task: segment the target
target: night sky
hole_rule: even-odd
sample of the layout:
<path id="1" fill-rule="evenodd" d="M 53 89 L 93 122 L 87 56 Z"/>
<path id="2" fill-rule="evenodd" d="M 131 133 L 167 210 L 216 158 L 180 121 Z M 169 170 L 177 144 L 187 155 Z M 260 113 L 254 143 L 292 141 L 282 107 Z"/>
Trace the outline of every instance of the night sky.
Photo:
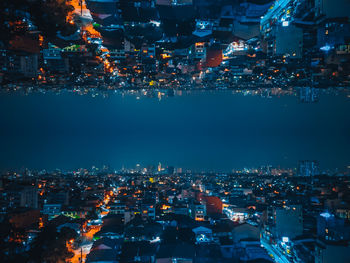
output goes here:
<path id="1" fill-rule="evenodd" d="M 138 101 L 134 95 L 123 96 L 114 94 L 107 98 L 76 95 L 72 93 L 65 93 L 60 95 L 35 93 L 27 96 L 16 94 L 0 94 L 0 146 L 0 169 L 20 169 L 25 167 L 37 169 L 72 169 L 106 164 L 117 169 L 123 166 L 130 168 L 139 163 L 144 166 L 161 164 L 197 170 L 207 170 L 228 171 L 234 168 L 254 167 L 270 164 L 285 167 L 296 167 L 298 160 L 305 159 L 319 160 L 322 169 L 343 168 L 350 164 L 350 99 L 344 96 L 322 95 L 319 102 L 314 104 L 300 104 L 296 97 L 275 97 L 271 99 L 254 96 L 233 95 L 229 92 L 202 93 L 192 92 L 191 94 L 166 98 L 159 102 L 156 98 L 141 97 Z"/>

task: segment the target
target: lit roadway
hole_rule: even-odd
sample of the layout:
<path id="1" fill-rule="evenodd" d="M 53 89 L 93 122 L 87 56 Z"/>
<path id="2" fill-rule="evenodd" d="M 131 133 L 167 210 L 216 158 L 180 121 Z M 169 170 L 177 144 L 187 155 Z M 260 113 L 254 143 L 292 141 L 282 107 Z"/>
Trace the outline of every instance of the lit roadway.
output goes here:
<path id="1" fill-rule="evenodd" d="M 74 11 L 75 14 L 81 16 L 81 17 L 86 19 L 92 21 L 92 17 L 90 12 L 87 8 L 84 0 L 82 1 L 77 0 L 73 0 L 69 2 L 68 3 L 73 6 L 75 10 Z"/>
<path id="2" fill-rule="evenodd" d="M 95 37 L 100 38 L 101 36 L 99 32 L 94 29 L 92 24 L 93 20 L 90 11 L 86 6 L 85 1 L 73 0 L 68 3 L 74 7 L 74 11 L 68 15 L 67 19 L 70 21 L 73 21 L 73 15 L 78 15 L 81 19 L 83 30 L 89 32 L 92 37 Z"/>
<path id="3" fill-rule="evenodd" d="M 261 238 L 261 243 L 266 250 L 267 250 L 269 254 L 272 254 L 274 258 L 273 258 L 275 262 L 280 263 L 291 263 L 284 254 L 280 252 L 276 246 L 277 245 L 272 245 L 266 242 L 262 239 Z"/>
<path id="4" fill-rule="evenodd" d="M 69 245 L 68 247 L 69 251 L 73 252 L 74 254 L 74 256 L 68 260 L 68 262 L 75 263 L 85 262 L 87 254 L 89 254 L 90 250 L 92 246 L 93 242 L 92 240 L 95 233 L 99 231 L 101 227 L 99 226 L 92 226 L 88 232 L 82 234 L 82 242 L 79 248 L 75 249 L 74 249 Z M 82 256 L 82 261 L 80 261 L 80 257 Z"/>
<path id="5" fill-rule="evenodd" d="M 88 9 L 84 0 L 72 0 L 68 3 L 74 7 L 74 11 L 67 15 L 67 21 L 74 24 L 74 16 L 76 15 L 80 17 L 81 23 L 81 29 L 83 33 L 83 39 L 88 42 L 88 38 L 87 37 L 102 39 L 102 37 L 100 33 L 96 30 L 95 29 L 92 24 L 93 20 L 89 9 Z M 104 63 L 105 70 L 110 73 L 114 73 L 119 72 L 117 68 L 112 66 L 108 60 L 107 58 L 101 59 L 100 57 L 101 61 L 99 61 Z M 109 56 L 109 50 L 105 49 L 106 52 Z"/>

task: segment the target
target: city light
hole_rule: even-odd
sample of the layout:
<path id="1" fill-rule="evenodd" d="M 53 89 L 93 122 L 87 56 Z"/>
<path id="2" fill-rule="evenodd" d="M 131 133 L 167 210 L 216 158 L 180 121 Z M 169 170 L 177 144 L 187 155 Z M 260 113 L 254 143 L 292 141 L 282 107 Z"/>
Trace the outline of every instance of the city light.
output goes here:
<path id="1" fill-rule="evenodd" d="M 30 0 L 26 1 L 1 1 L 0 33 L 0 246 L 1 262 L 54 262 L 77 263 L 100 262 L 207 262 L 350 263 L 350 172 L 349 159 L 350 139 L 350 0 L 263 0 L 255 1 L 175 0 Z"/>

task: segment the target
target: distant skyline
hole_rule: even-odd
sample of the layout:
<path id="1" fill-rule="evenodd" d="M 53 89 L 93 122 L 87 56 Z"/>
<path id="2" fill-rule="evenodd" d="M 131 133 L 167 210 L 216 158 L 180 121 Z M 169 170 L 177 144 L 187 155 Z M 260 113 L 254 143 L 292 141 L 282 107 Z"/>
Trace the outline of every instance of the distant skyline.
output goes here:
<path id="1" fill-rule="evenodd" d="M 322 95 L 318 104 L 300 104 L 295 97 L 265 98 L 254 96 L 233 95 L 229 92 L 205 93 L 194 92 L 186 96 L 168 98 L 162 101 L 144 97 L 138 100 L 133 96 L 112 95 L 108 98 L 75 95 L 71 93 L 64 93 L 59 95 L 34 93 L 27 96 L 16 94 L 0 94 L 0 118 L 1 170 L 26 168 L 51 170 L 57 168 L 67 170 L 82 167 L 109 165 L 114 168 L 123 167 L 134 167 L 138 162 L 144 166 L 161 163 L 198 171 L 207 170 L 224 171 L 268 165 L 287 167 L 296 167 L 299 160 L 318 160 L 322 169 L 342 169 L 349 165 L 350 131 L 349 98 L 342 96 Z"/>
<path id="2" fill-rule="evenodd" d="M 136 163 L 135 166 L 128 167 L 124 166 L 120 167 L 104 166 L 105 165 L 100 166 L 82 167 L 77 167 L 69 169 L 62 169 L 58 167 L 51 169 L 45 169 L 21 167 L 22 168 L 0 170 L 0 172 L 6 173 L 8 172 L 23 173 L 27 171 L 33 172 L 33 173 L 45 171 L 50 173 L 51 172 L 59 171 L 63 173 L 76 173 L 81 170 L 86 170 L 90 172 L 100 172 L 107 171 L 112 173 L 133 172 L 138 172 L 138 170 L 142 173 L 144 172 L 156 174 L 161 174 L 169 168 L 174 169 L 174 173 L 185 173 L 189 172 L 198 173 L 207 173 L 228 174 L 237 172 L 246 173 L 254 173 L 254 171 L 262 172 L 268 167 L 273 170 L 287 171 L 291 171 L 297 174 L 298 163 L 293 167 L 285 167 L 268 165 L 262 165 L 258 167 L 246 167 L 238 169 L 232 168 L 231 170 L 209 169 L 205 170 L 195 169 L 191 169 L 184 167 L 180 167 L 174 166 L 170 164 L 162 164 L 163 170 L 159 172 L 157 169 L 158 164 L 151 164 L 143 165 Z M 337 168 L 333 169 L 324 169 L 320 170 L 320 173 L 327 172 L 348 172 L 349 168 L 345 167 L 341 170 Z M 152 171 L 147 169 L 152 168 Z"/>
<path id="3" fill-rule="evenodd" d="M 180 173 L 192 172 L 197 173 L 232 173 L 236 172 L 249 173 L 254 173 L 254 170 L 263 172 L 262 171 L 269 167 L 269 169 L 276 170 L 292 171 L 297 174 L 298 169 L 298 165 L 300 161 L 316 161 L 320 165 L 317 160 L 300 160 L 293 166 L 286 166 L 266 164 L 262 164 L 259 166 L 249 166 L 245 167 L 228 169 L 224 170 L 220 169 L 206 169 L 196 168 L 192 169 L 187 167 L 174 166 L 174 165 L 167 163 L 148 163 L 150 164 L 135 163 L 134 165 L 128 166 L 122 165 L 121 167 L 117 167 L 111 166 L 107 164 L 98 165 L 94 165 L 86 167 L 79 167 L 63 168 L 59 167 L 51 168 L 32 168 L 28 167 L 10 168 L 0 170 L 0 172 L 13 172 L 22 173 L 27 170 L 33 172 L 38 172 L 45 171 L 49 172 L 60 171 L 63 173 L 77 172 L 82 169 L 92 172 L 93 171 L 103 171 L 105 170 L 109 172 L 115 173 L 124 172 L 122 171 L 131 172 L 131 171 L 136 172 L 139 170 L 143 173 L 146 168 L 147 172 L 158 173 L 157 166 L 161 164 L 164 171 L 170 168 L 174 169 L 174 172 L 177 173 L 181 171 Z M 318 171 L 321 173 L 331 172 L 332 173 L 338 172 L 343 173 L 343 172 L 350 173 L 350 166 L 343 166 L 345 167 L 323 168 Z M 151 168 L 153 170 L 147 170 Z"/>

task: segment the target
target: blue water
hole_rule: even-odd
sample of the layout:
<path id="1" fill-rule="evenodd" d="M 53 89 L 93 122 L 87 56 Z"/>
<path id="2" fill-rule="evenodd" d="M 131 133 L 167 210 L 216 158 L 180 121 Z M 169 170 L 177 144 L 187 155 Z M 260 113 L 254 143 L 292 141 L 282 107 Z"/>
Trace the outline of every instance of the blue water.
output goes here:
<path id="1" fill-rule="evenodd" d="M 298 160 L 307 159 L 318 160 L 323 169 L 343 168 L 350 165 L 350 99 L 345 96 L 321 95 L 320 102 L 313 104 L 300 104 L 296 97 L 288 96 L 269 98 L 264 98 L 257 96 L 245 96 L 228 92 L 201 93 L 195 92 L 181 96 L 170 97 L 159 101 L 155 98 L 142 97 L 138 99 L 133 95 L 122 96 L 114 93 L 107 98 L 86 96 L 81 96 L 67 92 L 58 95 L 33 93 L 26 96 L 16 93 L 0 95 L 0 169 L 20 168 L 51 169 L 57 168 L 70 169 L 106 164 L 114 168 L 133 167 L 138 163 L 142 165 L 163 164 L 197 170 L 213 170 L 228 171 L 234 168 L 255 167 L 268 164 L 285 167 L 296 167 Z"/>

